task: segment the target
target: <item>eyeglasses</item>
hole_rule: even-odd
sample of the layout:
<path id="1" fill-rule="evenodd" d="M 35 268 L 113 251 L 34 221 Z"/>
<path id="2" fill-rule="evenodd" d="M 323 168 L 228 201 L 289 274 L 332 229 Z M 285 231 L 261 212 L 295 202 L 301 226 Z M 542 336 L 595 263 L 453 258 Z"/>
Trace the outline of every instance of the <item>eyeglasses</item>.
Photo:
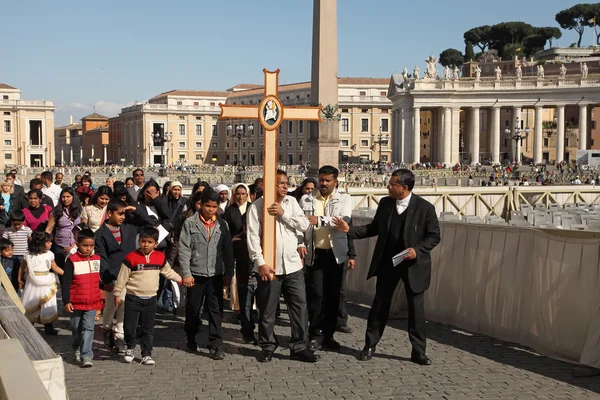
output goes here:
<path id="1" fill-rule="evenodd" d="M 288 182 L 279 182 L 278 181 L 277 186 L 283 187 L 284 186 L 288 186 Z"/>
<path id="2" fill-rule="evenodd" d="M 138 173 L 134 174 L 134 176 L 144 176 L 144 174 L 142 173 Z"/>

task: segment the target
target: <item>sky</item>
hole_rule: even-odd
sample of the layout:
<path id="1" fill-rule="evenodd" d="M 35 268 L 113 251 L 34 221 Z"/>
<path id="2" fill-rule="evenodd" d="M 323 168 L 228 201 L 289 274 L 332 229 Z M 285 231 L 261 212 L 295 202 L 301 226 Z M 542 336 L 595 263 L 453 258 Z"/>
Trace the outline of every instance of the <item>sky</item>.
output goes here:
<path id="1" fill-rule="evenodd" d="M 2 7 L 2 37 L 0 41 L 0 82 L 19 88 L 24 100 L 52 100 L 56 107 L 55 126 L 67 124 L 71 114 L 76 121 L 94 110 L 109 117 L 116 116 L 122 107 L 146 100 L 160 93 L 175 89 L 206 90 L 225 90 L 240 83 L 262 83 L 262 69 L 280 69 L 280 84 L 309 81 L 311 72 L 312 21 L 313 2 L 309 0 L 179 0 L 175 2 L 148 0 L 59 1 L 22 0 L 6 2 Z M 464 51 L 463 33 L 473 27 L 511 21 L 523 21 L 535 26 L 558 26 L 553 17 L 557 12 L 579 2 L 570 0 L 517 0 L 465 2 L 434 0 L 411 2 L 400 0 L 338 0 L 338 76 L 343 77 L 389 77 L 406 67 L 411 71 L 416 64 L 423 71 L 428 55 L 438 56 L 447 47 Z M 557 44 L 566 48 L 578 38 L 574 31 L 565 31 Z M 593 33 L 589 28 L 584 35 L 583 46 L 592 45 Z"/>

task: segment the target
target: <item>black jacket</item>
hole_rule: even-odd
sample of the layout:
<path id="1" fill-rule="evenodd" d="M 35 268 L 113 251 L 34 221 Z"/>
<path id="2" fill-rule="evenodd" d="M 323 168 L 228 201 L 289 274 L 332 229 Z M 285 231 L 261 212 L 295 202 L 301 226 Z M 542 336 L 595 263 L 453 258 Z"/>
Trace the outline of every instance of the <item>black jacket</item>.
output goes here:
<path id="1" fill-rule="evenodd" d="M 132 225 L 126 224 L 121 224 L 121 244 L 119 245 L 107 226 L 104 224 L 96 231 L 95 246 L 95 253 L 101 257 L 100 275 L 103 282 L 107 284 L 111 283 L 116 280 L 126 255 L 131 252 L 136 250 L 138 246 L 137 240 L 138 228 Z"/>
<path id="2" fill-rule="evenodd" d="M 440 241 L 440 229 L 435 209 L 432 204 L 413 193 L 407 209 L 403 212 L 407 213 L 403 235 L 404 243 L 407 248 L 414 248 L 416 255 L 415 260 L 405 262 L 396 268 L 408 268 L 408 278 L 412 290 L 417 293 L 427 290 L 430 284 L 431 272 L 431 263 L 430 252 Z M 363 226 L 351 226 L 347 236 L 351 239 L 359 239 L 378 236 L 367 279 L 377 275 L 379 267 L 387 264 L 391 264 L 391 260 L 382 260 L 390 226 L 392 212 L 396 212 L 396 199 L 389 197 L 384 197 L 380 201 L 376 214 L 371 223 Z M 404 250 L 398 248 L 398 253 Z"/>
<path id="3" fill-rule="evenodd" d="M 153 201 L 153 205 L 155 208 L 158 216 L 158 220 L 152 216 L 149 215 L 145 204 L 141 203 L 137 205 L 136 210 L 133 216 L 132 221 L 133 224 L 139 227 L 149 226 L 156 227 L 161 224 L 168 232 L 172 232 L 173 228 L 173 223 L 171 219 L 170 211 L 167 200 L 161 196 L 157 196 Z M 164 249 L 167 245 L 171 244 L 171 240 L 169 236 L 158 245 L 158 249 Z"/>
<path id="4" fill-rule="evenodd" d="M 243 225 L 245 221 L 245 217 L 242 217 L 239 207 L 237 203 L 233 203 L 228 207 L 226 208 L 222 217 L 227 223 L 232 237 L 234 237 L 239 234 L 243 231 Z M 247 208 L 251 204 L 247 203 Z"/>

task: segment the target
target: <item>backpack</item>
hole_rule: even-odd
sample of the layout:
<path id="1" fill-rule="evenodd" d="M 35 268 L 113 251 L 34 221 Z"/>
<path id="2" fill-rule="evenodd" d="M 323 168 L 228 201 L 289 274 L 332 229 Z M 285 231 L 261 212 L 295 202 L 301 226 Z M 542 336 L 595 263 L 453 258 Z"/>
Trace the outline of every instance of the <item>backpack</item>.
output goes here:
<path id="1" fill-rule="evenodd" d="M 164 284 L 163 289 L 157 300 L 157 307 L 162 310 L 171 313 L 179 307 L 180 297 L 179 289 L 177 283 L 169 280 L 165 280 Z"/>

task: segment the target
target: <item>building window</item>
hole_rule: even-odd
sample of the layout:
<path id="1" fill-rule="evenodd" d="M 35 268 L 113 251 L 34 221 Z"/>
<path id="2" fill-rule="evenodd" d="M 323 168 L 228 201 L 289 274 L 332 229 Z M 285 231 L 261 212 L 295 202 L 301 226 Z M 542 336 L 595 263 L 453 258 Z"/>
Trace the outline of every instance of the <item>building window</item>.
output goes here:
<path id="1" fill-rule="evenodd" d="M 366 91 L 359 91 L 359 96 L 363 97 L 366 96 Z"/>
<path id="2" fill-rule="evenodd" d="M 5 153 L 5 159 L 8 160 L 12 160 L 12 153 Z"/>
<path id="3" fill-rule="evenodd" d="M 362 119 L 361 120 L 361 132 L 368 132 L 369 130 L 369 120 L 365 118 L 364 118 Z"/>
<path id="4" fill-rule="evenodd" d="M 9 98 L 9 96 L 7 95 L 3 95 L 3 99 L 6 100 L 10 99 Z"/>
<path id="5" fill-rule="evenodd" d="M 12 146 L 12 141 L 10 140 L 4 140 L 4 146 Z"/>
<path id="6" fill-rule="evenodd" d="M 361 141 L 360 139 L 360 146 L 363 147 L 369 147 L 369 140 L 362 139 Z"/>
<path id="7" fill-rule="evenodd" d="M 195 128 L 195 135 L 198 136 L 202 136 L 202 125 L 196 125 Z"/>
<path id="8" fill-rule="evenodd" d="M 210 102 L 210 106 L 216 106 L 216 103 L 214 102 Z"/>
<path id="9" fill-rule="evenodd" d="M 179 124 L 179 135 L 181 136 L 185 136 L 186 134 L 185 129 L 185 125 L 183 124 Z"/>
<path id="10" fill-rule="evenodd" d="M 549 138 L 544 138 L 544 144 L 542 144 L 546 147 L 550 146 L 549 145 Z"/>
<path id="11" fill-rule="evenodd" d="M 280 155 L 282 154 L 278 155 L 278 161 L 281 162 L 282 160 L 282 155 Z"/>
<path id="12" fill-rule="evenodd" d="M 389 132 L 389 120 L 387 119 L 382 119 L 381 122 L 381 131 L 384 132 Z"/>
<path id="13" fill-rule="evenodd" d="M 344 113 L 348 113 L 349 111 L 349 109 L 342 109 L 341 112 Z"/>
<path id="14" fill-rule="evenodd" d="M 253 148 L 255 147 L 255 143 L 253 140 L 250 144 L 250 147 Z"/>
<path id="15" fill-rule="evenodd" d="M 282 126 L 280 125 L 278 129 L 278 132 L 281 136 L 282 132 Z"/>
<path id="16" fill-rule="evenodd" d="M 386 91 L 380 91 L 380 96 L 382 97 L 386 97 Z"/>
<path id="17" fill-rule="evenodd" d="M 194 102 L 193 105 L 195 106 L 199 106 L 199 102 Z"/>
<path id="18" fill-rule="evenodd" d="M 431 124 L 431 119 L 429 116 L 427 119 L 427 124 Z"/>
<path id="19" fill-rule="evenodd" d="M 185 116 L 179 116 L 179 120 L 185 120 Z"/>
<path id="20" fill-rule="evenodd" d="M 197 159 L 195 160 L 201 160 L 202 156 L 201 154 L 196 154 L 195 158 Z"/>
<path id="21" fill-rule="evenodd" d="M 386 155 L 382 155 L 381 159 L 383 160 L 381 161 L 388 161 L 388 156 Z"/>
<path id="22" fill-rule="evenodd" d="M 233 142 L 234 146 L 234 148 L 237 148 L 238 146 L 238 142 Z"/>
<path id="23" fill-rule="evenodd" d="M 202 120 L 202 117 L 201 116 L 197 116 L 196 119 L 197 120 Z"/>
<path id="24" fill-rule="evenodd" d="M 303 142 L 301 139 L 298 143 L 299 147 L 302 148 L 303 146 Z"/>
<path id="25" fill-rule="evenodd" d="M 279 141 L 278 143 L 278 147 L 281 148 L 282 146 L 282 141 Z"/>
<path id="26" fill-rule="evenodd" d="M 217 142 L 213 142 L 211 145 L 212 148 L 218 148 L 218 144 Z"/>
<path id="27" fill-rule="evenodd" d="M 569 147 L 569 138 L 567 137 L 565 137 L 564 144 L 565 147 Z"/>
<path id="28" fill-rule="evenodd" d="M 361 109 L 361 112 L 364 113 L 368 113 L 368 109 Z"/>
<path id="29" fill-rule="evenodd" d="M 303 121 L 298 121 L 298 133 L 301 134 L 303 133 Z"/>
<path id="30" fill-rule="evenodd" d="M 10 133 L 11 131 L 11 121 L 9 120 L 5 120 L 4 123 L 4 132 L 6 133 Z"/>
<path id="31" fill-rule="evenodd" d="M 246 142 L 242 142 L 242 148 L 246 148 Z"/>
<path id="32" fill-rule="evenodd" d="M 288 141 L 288 147 L 293 147 L 293 143 L 290 139 L 290 141 Z"/>
<path id="33" fill-rule="evenodd" d="M 202 146 L 202 142 L 195 142 L 195 147 L 197 148 L 201 148 Z"/>
<path id="34" fill-rule="evenodd" d="M 340 146 L 343 147 L 349 147 L 349 140 L 347 139 L 343 139 L 345 140 L 341 140 L 341 142 Z"/>
<path id="35" fill-rule="evenodd" d="M 342 121 L 342 132 L 349 132 L 349 119 L 347 118 L 343 118 Z"/>
<path id="36" fill-rule="evenodd" d="M 288 134 L 291 134 L 293 130 L 293 121 L 288 121 Z"/>
<path id="37" fill-rule="evenodd" d="M 177 101 L 177 105 L 180 106 L 182 105 L 182 101 Z"/>
<path id="38" fill-rule="evenodd" d="M 179 148 L 185 148 L 186 146 L 185 147 L 186 143 L 184 142 L 179 142 L 178 145 Z"/>
<path id="39" fill-rule="evenodd" d="M 218 135 L 218 128 L 216 124 L 214 125 L 212 125 L 212 137 L 217 137 Z"/>

